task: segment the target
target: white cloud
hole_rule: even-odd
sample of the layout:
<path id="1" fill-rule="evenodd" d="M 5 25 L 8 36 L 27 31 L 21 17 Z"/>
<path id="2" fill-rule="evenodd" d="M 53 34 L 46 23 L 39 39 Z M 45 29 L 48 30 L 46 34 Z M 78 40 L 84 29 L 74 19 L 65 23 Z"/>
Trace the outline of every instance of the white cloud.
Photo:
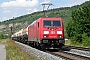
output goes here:
<path id="1" fill-rule="evenodd" d="M 35 8 L 33 12 L 37 12 L 39 10 Z"/>
<path id="2" fill-rule="evenodd" d="M 79 5 L 85 2 L 86 1 L 90 1 L 88 0 L 73 0 L 75 1 L 71 2 L 70 3 L 65 5 L 65 6 L 69 6 L 70 7 L 75 5 Z"/>
<path id="3" fill-rule="evenodd" d="M 7 17 L 3 17 L 2 21 L 9 19 Z"/>
<path id="4" fill-rule="evenodd" d="M 51 2 L 51 0 L 43 0 L 45 1 L 39 4 L 50 4 Z"/>
<path id="5" fill-rule="evenodd" d="M 44 0 L 44 2 L 50 3 L 52 1 L 50 0 Z"/>
<path id="6" fill-rule="evenodd" d="M 29 1 L 25 0 L 14 0 L 16 1 L 4 2 L 0 5 L 0 6 L 5 8 L 6 7 L 32 7 L 30 8 L 37 6 L 38 2 L 38 0 L 27 0 Z"/>
<path id="7" fill-rule="evenodd" d="M 37 11 L 36 9 L 33 9 L 37 7 L 39 2 L 37 1 L 39 0 L 11 0 L 8 2 L 4 2 L 0 4 L 0 8 L 4 8 L 2 10 L 3 15 L 2 13 L 2 17 L 0 17 L 1 19 L 0 20 L 3 21 L 9 19 L 13 18 L 11 17 L 16 17 L 24 15 L 28 12 L 29 13 L 31 13 Z M 27 10 L 26 11 L 26 9 L 27 9 Z M 29 9 L 29 10 L 28 11 L 28 9 Z M 30 11 L 30 9 L 31 9 L 31 10 Z M 12 13 L 12 14 L 11 15 L 11 13 Z M 5 16 L 6 16 L 6 17 L 5 18 Z"/>
<path id="8" fill-rule="evenodd" d="M 37 12 L 39 10 L 35 8 L 33 9 L 27 9 L 28 13 L 27 11 L 27 14 L 32 14 L 30 13 Z"/>
<path id="9" fill-rule="evenodd" d="M 10 13 L 12 11 L 8 10 L 4 10 L 3 14 L 4 13 Z"/>
<path id="10" fill-rule="evenodd" d="M 29 11 L 31 10 L 33 10 L 29 8 L 25 10 Z"/>

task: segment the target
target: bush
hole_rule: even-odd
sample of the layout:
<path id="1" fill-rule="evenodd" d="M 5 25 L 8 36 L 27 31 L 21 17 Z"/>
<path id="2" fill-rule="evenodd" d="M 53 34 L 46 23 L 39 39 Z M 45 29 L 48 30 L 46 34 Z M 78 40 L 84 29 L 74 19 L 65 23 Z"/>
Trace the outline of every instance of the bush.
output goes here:
<path id="1" fill-rule="evenodd" d="M 4 34 L 0 34 L 0 39 L 4 39 L 7 38 Z"/>
<path id="2" fill-rule="evenodd" d="M 85 46 L 90 46 L 90 36 L 89 38 L 85 32 L 83 35 L 82 33 L 82 45 Z"/>
<path id="3" fill-rule="evenodd" d="M 74 45 L 81 45 L 78 41 L 74 35 L 71 39 L 71 44 Z"/>

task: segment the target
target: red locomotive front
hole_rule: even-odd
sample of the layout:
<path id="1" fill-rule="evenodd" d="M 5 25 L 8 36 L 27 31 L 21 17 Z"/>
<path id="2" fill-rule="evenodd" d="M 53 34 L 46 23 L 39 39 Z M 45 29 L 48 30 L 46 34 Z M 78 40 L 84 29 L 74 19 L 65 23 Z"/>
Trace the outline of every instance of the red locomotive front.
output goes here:
<path id="1" fill-rule="evenodd" d="M 62 47 L 63 46 L 65 41 L 64 38 L 64 28 L 63 23 L 61 18 L 40 18 L 36 21 L 34 21 L 34 23 L 29 26 L 28 34 L 28 38 L 30 38 L 27 40 L 32 41 L 33 41 L 37 43 L 37 42 L 42 45 L 46 47 L 58 47 L 56 46 Z"/>

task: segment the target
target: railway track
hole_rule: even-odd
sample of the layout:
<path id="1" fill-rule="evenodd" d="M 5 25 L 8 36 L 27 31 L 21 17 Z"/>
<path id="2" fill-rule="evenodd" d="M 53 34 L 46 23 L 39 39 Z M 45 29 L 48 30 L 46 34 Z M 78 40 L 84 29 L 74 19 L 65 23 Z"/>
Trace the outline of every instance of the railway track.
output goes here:
<path id="1" fill-rule="evenodd" d="M 62 59 L 69 60 L 90 60 L 90 58 L 78 55 L 66 52 L 60 50 L 56 52 L 54 51 L 55 52 L 47 51 L 46 52 L 51 54 L 62 58 Z"/>
<path id="2" fill-rule="evenodd" d="M 43 51 L 57 57 L 56 56 L 62 59 L 61 59 L 57 59 L 57 60 L 61 60 L 61 59 L 63 60 L 64 58 L 65 60 L 90 60 L 90 52 L 89 49 L 88 50 L 84 50 L 83 48 L 82 49 L 84 52 L 81 52 L 81 49 L 80 48 L 78 49 L 73 47 L 72 48 L 68 46 L 66 47 L 66 46 L 59 50 L 52 50 L 50 51 L 46 49 L 46 50 Z M 25 48 L 23 48 L 24 46 L 21 49 L 25 50 L 25 51 L 29 51 L 30 52 L 30 50 L 29 50 L 29 45 L 27 49 L 25 45 Z M 39 53 L 37 51 L 38 55 L 37 55 L 38 56 L 39 54 L 42 54 L 40 55 L 41 60 L 43 60 L 43 57 L 41 58 L 41 56 L 43 53 Z M 80 49 L 80 51 L 77 52 L 77 53 L 79 53 L 79 54 L 75 54 L 74 52 L 76 52 L 76 49 L 78 50 Z M 56 59 L 56 58 L 53 57 L 53 59 L 51 59 L 52 57 L 51 58 L 48 58 L 52 60 Z M 83 55 L 79 55 L 80 53 L 84 53 Z M 25 44 L 22 44 L 21 43 L 19 44 L 21 46 Z M 44 59 L 47 59 L 47 55 L 46 58 L 44 57 Z M 87 53 L 84 53 L 84 52 L 88 51 Z M 85 54 L 88 54 L 88 55 L 85 55 Z M 18 43 L 16 43 L 18 45 Z M 34 52 L 32 54 L 34 53 L 36 55 Z M 72 54 L 71 51 L 72 51 Z M 45 54 L 48 55 L 48 54 Z M 74 49 L 74 51 L 73 50 Z M 89 52 L 89 54 L 88 53 Z M 31 48 L 30 49 L 31 49 Z M 45 56 L 45 55 L 44 55 Z M 49 57 L 49 56 L 48 56 Z"/>
<path id="3" fill-rule="evenodd" d="M 73 46 L 65 46 L 61 49 L 64 51 L 69 52 L 67 53 L 72 53 L 78 55 L 84 56 L 90 58 L 90 48 L 77 47 Z"/>
<path id="4" fill-rule="evenodd" d="M 90 48 L 77 47 L 73 46 L 64 46 L 64 47 L 60 49 L 60 50 L 56 52 L 54 51 L 55 52 L 47 51 L 45 52 L 52 54 L 56 56 L 62 57 L 63 59 L 70 60 L 90 60 Z"/>
<path id="5" fill-rule="evenodd" d="M 69 46 L 65 45 L 64 48 L 73 49 L 81 50 L 86 51 L 90 51 L 90 48 L 85 48 L 81 47 Z"/>

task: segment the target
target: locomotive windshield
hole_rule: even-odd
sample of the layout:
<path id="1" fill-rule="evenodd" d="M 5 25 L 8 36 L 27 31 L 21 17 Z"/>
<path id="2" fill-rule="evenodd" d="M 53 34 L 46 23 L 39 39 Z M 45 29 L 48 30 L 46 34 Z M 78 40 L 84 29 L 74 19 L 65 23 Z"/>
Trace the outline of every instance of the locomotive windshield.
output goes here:
<path id="1" fill-rule="evenodd" d="M 43 21 L 44 25 L 45 26 L 61 26 L 61 25 L 59 20 L 45 20 Z"/>

